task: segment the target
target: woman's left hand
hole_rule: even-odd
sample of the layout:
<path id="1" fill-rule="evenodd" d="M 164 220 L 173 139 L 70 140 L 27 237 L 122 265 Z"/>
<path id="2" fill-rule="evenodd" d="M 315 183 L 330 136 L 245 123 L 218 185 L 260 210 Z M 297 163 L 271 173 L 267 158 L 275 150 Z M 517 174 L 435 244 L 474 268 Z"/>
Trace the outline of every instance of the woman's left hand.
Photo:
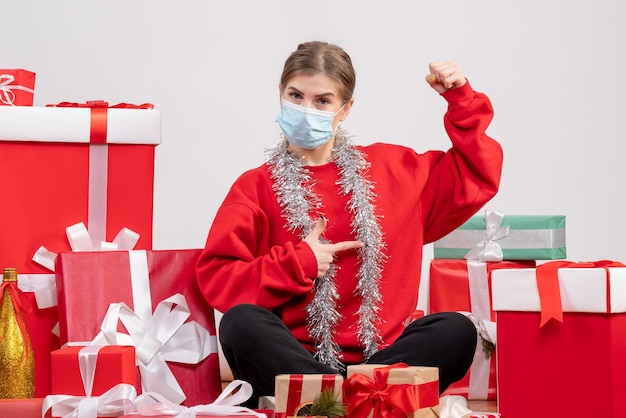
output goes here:
<path id="1" fill-rule="evenodd" d="M 453 88 L 457 88 L 462 86 L 467 82 L 461 68 L 457 63 L 448 61 L 431 62 L 429 65 L 430 74 L 426 75 L 426 80 L 431 86 L 435 90 L 440 94 Z"/>

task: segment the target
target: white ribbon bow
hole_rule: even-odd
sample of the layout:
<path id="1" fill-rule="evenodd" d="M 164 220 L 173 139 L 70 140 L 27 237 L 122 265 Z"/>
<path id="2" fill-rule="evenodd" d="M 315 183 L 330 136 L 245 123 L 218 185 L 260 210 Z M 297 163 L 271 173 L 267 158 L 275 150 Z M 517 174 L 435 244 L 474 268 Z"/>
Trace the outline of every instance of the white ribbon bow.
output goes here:
<path id="1" fill-rule="evenodd" d="M 98 248 L 93 247 L 89 233 L 84 223 L 80 222 L 66 228 L 66 234 L 72 251 L 99 251 L 132 250 L 139 239 L 139 234 L 125 227 L 121 229 L 115 238 L 111 243 L 105 242 L 101 242 Z M 41 309 L 57 306 L 57 298 L 56 285 L 54 274 L 24 274 L 19 277 L 18 285 L 22 291 L 34 292 L 37 306 Z M 40 246 L 33 256 L 32 260 L 43 267 L 54 273 L 55 269 L 55 261 L 57 254 L 48 250 L 45 246 Z"/>
<path id="2" fill-rule="evenodd" d="M 44 398 L 42 409 L 42 416 L 46 416 L 47 411 L 54 407 L 55 415 L 58 414 L 63 418 L 96 418 L 99 416 L 118 416 L 136 411 L 134 403 L 137 396 L 135 387 L 128 384 L 118 384 L 100 396 L 93 397 L 89 397 L 66 395 L 49 395 Z"/>
<path id="3" fill-rule="evenodd" d="M 11 85 L 14 81 L 14 76 L 11 74 L 0 74 L 0 101 L 5 104 L 10 106 L 14 106 L 15 96 L 14 90 L 22 90 L 30 93 L 34 93 L 34 90 L 20 85 Z"/>
<path id="4" fill-rule="evenodd" d="M 251 385 L 247 382 L 239 380 L 233 380 L 226 387 L 217 399 L 211 404 L 186 407 L 172 403 L 160 394 L 155 392 L 147 392 L 139 396 L 136 401 L 135 405 L 137 412 L 143 416 L 160 416 L 165 415 L 177 418 L 194 418 L 199 415 L 218 416 L 245 415 L 253 415 L 259 418 L 267 418 L 266 415 L 238 405 L 249 399 L 253 391 Z M 236 388 L 240 388 L 234 394 L 232 393 Z"/>
<path id="5" fill-rule="evenodd" d="M 510 234 L 510 226 L 501 226 L 504 219 L 504 213 L 499 211 L 491 210 L 490 211 L 486 211 L 485 220 L 486 225 L 485 238 L 479 242 L 466 254 L 464 258 L 469 260 L 490 261 L 503 261 L 503 255 L 502 248 L 495 241 L 502 239 Z"/>
<path id="6" fill-rule="evenodd" d="M 125 303 L 111 303 L 101 326 L 101 331 L 89 345 L 131 345 L 135 347 L 137 363 L 139 367 L 143 391 L 158 392 L 170 401 L 179 404 L 187 398 L 166 362 L 173 362 L 189 364 L 196 364 L 217 351 L 217 341 L 215 336 L 211 336 L 208 331 L 195 321 L 185 322 L 190 317 L 190 311 L 185 297 L 181 294 L 175 294 L 159 303 L 151 316 L 141 317 L 130 309 Z M 122 323 L 129 334 L 117 331 L 118 321 Z"/>
<path id="7" fill-rule="evenodd" d="M 468 407 L 468 403 L 466 399 L 462 396 L 456 395 L 447 395 L 440 398 L 440 418 L 469 418 L 473 412 Z"/>

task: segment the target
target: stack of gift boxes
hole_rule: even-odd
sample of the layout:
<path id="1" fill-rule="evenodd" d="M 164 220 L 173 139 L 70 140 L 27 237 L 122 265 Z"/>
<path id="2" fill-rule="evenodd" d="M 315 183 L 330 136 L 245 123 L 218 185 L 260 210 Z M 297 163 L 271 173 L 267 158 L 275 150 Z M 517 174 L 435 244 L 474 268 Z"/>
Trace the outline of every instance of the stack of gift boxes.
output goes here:
<path id="1" fill-rule="evenodd" d="M 32 308 L 22 312 L 33 347 L 35 366 L 35 404 L 44 406 L 44 415 L 61 416 L 73 411 L 88 397 L 97 410 L 115 411 L 114 405 L 127 407 L 138 394 L 155 392 L 177 405 L 188 406 L 212 403 L 221 393 L 213 311 L 200 293 L 195 277 L 195 264 L 201 249 L 152 250 L 153 202 L 155 148 L 161 142 L 161 113 L 150 104 L 135 105 L 124 103 L 113 105 L 103 101 L 80 103 L 65 102 L 39 107 L 33 105 L 34 73 L 24 70 L 0 70 L 0 156 L 0 191 L 3 203 L 0 218 L 0 266 L 18 268 L 18 284 Z M 8 402 L 19 411 L 26 411 L 28 400 Z M 1 416 L 12 414 L 3 410 Z"/>
<path id="2" fill-rule="evenodd" d="M 213 312 L 198 290 L 194 268 L 200 250 L 152 250 L 152 224 L 155 147 L 161 142 L 161 113 L 150 105 L 110 104 L 100 101 L 32 107 L 35 73 L 23 70 L 0 70 L 0 191 L 4 199 L 0 225 L 0 266 L 18 268 L 18 281 L 33 309 L 24 313 L 35 356 L 35 407 L 26 400 L 10 400 L 10 411 L 24 417 L 36 409 L 38 416 L 74 416 L 121 415 L 131 410 L 164 416 L 194 413 L 198 416 L 265 415 L 237 406 L 252 394 L 248 382 L 234 381 L 222 392 Z M 346 409 L 349 417 L 396 416 L 398 411 L 409 417 L 441 417 L 497 416 L 474 414 L 454 399 L 496 400 L 502 417 L 621 416 L 620 395 L 626 388 L 626 314 L 626 270 L 623 264 L 606 260 L 582 263 L 566 262 L 564 216 L 515 216 L 491 211 L 476 217 L 434 244 L 434 258 L 430 263 L 429 312 L 462 311 L 475 323 L 480 338 L 472 365 L 466 376 L 438 397 L 438 369 L 401 364 L 349 366 L 346 380 L 336 375 L 277 375 L 274 412 L 277 418 L 293 416 L 327 388 Z"/>
<path id="3" fill-rule="evenodd" d="M 625 410 L 620 396 L 626 389 L 626 296 L 626 266 L 619 262 L 608 260 L 585 262 L 566 262 L 565 216 L 530 216 L 508 215 L 495 211 L 487 211 L 484 216 L 475 216 L 449 235 L 434 243 L 434 258 L 430 264 L 429 312 L 448 311 L 463 311 L 474 321 L 480 337 L 473 363 L 465 378 L 451 386 L 446 392 L 478 400 L 497 400 L 498 409 L 504 418 L 575 416 L 622 417 Z"/>

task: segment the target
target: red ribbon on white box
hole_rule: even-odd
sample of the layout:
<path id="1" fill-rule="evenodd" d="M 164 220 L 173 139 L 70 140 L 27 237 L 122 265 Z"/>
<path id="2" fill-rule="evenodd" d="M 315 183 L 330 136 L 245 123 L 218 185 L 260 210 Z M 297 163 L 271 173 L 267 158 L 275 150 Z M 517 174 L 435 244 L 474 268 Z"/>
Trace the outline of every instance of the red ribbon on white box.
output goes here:
<path id="1" fill-rule="evenodd" d="M 14 106 L 15 98 L 15 94 L 12 90 L 21 90 L 25 91 L 29 93 L 34 93 L 33 89 L 24 86 L 18 85 L 12 85 L 15 79 L 12 74 L 0 74 L 0 101 L 5 104 L 10 106 Z"/>
<path id="2" fill-rule="evenodd" d="M 501 226 L 504 219 L 504 213 L 499 211 L 491 210 L 487 210 L 485 217 L 486 226 L 484 239 L 475 244 L 473 248 L 463 257 L 468 260 L 493 261 L 503 261 L 503 251 L 499 244 L 494 241 L 507 237 L 510 233 L 510 226 L 505 227 Z"/>
<path id="3" fill-rule="evenodd" d="M 142 416 L 160 416 L 164 415 L 171 416 L 175 418 L 194 418 L 199 415 L 218 416 L 222 416 L 253 415 L 259 418 L 268 418 L 265 414 L 257 412 L 251 409 L 239 406 L 242 403 L 249 399 L 253 392 L 251 385 L 247 382 L 239 380 L 232 380 L 214 402 L 210 404 L 187 407 L 172 403 L 160 394 L 155 392 L 147 392 L 141 395 L 136 399 L 135 404 L 137 412 Z"/>
<path id="4" fill-rule="evenodd" d="M 132 293 L 134 312 L 124 302 L 110 304 L 101 326 L 101 331 L 89 345 L 131 345 L 135 347 L 137 361 L 140 371 L 143 392 L 158 392 L 170 401 L 180 405 L 187 397 L 166 363 L 170 362 L 197 364 L 211 354 L 217 353 L 217 338 L 195 321 L 186 322 L 191 313 L 186 300 L 182 294 L 176 294 L 160 302 L 153 313 L 149 281 L 147 254 L 145 250 L 129 251 Z M 117 331 L 118 323 L 123 324 L 127 333 Z"/>

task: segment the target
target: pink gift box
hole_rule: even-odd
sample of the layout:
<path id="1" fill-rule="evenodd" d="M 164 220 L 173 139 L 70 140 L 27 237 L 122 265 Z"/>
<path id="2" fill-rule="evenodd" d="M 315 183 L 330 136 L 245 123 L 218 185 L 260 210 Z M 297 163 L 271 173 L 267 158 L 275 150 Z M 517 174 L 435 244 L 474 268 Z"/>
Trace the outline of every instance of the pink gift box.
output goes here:
<path id="1" fill-rule="evenodd" d="M 36 73 L 23 69 L 0 69 L 0 106 L 32 106 L 34 101 L 34 93 Z"/>
<path id="2" fill-rule="evenodd" d="M 167 299 L 184 297 L 190 313 L 187 320 L 179 329 L 194 324 L 210 336 L 204 346 L 210 350 L 210 355 L 197 363 L 187 364 L 172 361 L 165 363 L 184 393 L 184 405 L 210 404 L 221 392 L 221 387 L 213 311 L 202 295 L 196 282 L 195 263 L 202 249 L 182 250 L 134 251 L 86 252 L 70 252 L 58 254 L 56 265 L 56 273 L 59 304 L 59 321 L 62 343 L 91 341 L 99 335 L 103 321 L 111 304 L 118 306 L 123 302 L 144 325 L 164 305 L 168 313 L 172 309 L 163 304 Z M 188 352 L 190 345 L 186 342 L 184 346 L 174 349 L 174 354 Z M 120 325 L 117 331 L 122 334 L 131 331 Z M 156 339 L 161 329 L 155 330 L 150 329 Z M 146 388 L 142 371 L 142 390 L 153 390 Z M 182 306 L 180 301 L 171 306 L 178 308 Z M 137 349 L 139 359 L 144 350 Z M 186 355 L 193 359 L 195 353 Z M 195 335 L 194 342 L 201 338 Z M 169 341 L 177 340 L 174 335 Z"/>
<path id="3" fill-rule="evenodd" d="M 430 313 L 452 311 L 459 311 L 472 313 L 475 321 L 492 322 L 496 320 L 495 313 L 492 309 L 491 294 L 491 282 L 492 272 L 499 269 L 527 268 L 535 266 L 535 261 L 514 261 L 484 262 L 471 260 L 449 259 L 435 259 L 430 262 L 429 309 Z M 472 366 L 462 379 L 452 384 L 442 395 L 459 395 L 471 400 L 495 400 L 497 395 L 496 357 L 495 350 L 488 356 L 483 350 L 482 338 L 479 338 Z"/>
<path id="4" fill-rule="evenodd" d="M 492 280 L 494 309 L 497 313 L 498 350 L 497 355 L 499 412 L 506 418 L 527 417 L 530 410 L 536 418 L 586 416 L 616 418 L 624 416 L 623 395 L 626 391 L 626 282 L 626 268 L 601 266 L 607 263 L 601 262 L 595 267 L 559 268 L 552 277 L 552 284 L 562 309 L 562 322 L 551 318 L 541 327 L 542 312 L 546 308 L 548 299 L 544 295 L 540 296 L 536 272 L 541 268 L 494 271 Z"/>

